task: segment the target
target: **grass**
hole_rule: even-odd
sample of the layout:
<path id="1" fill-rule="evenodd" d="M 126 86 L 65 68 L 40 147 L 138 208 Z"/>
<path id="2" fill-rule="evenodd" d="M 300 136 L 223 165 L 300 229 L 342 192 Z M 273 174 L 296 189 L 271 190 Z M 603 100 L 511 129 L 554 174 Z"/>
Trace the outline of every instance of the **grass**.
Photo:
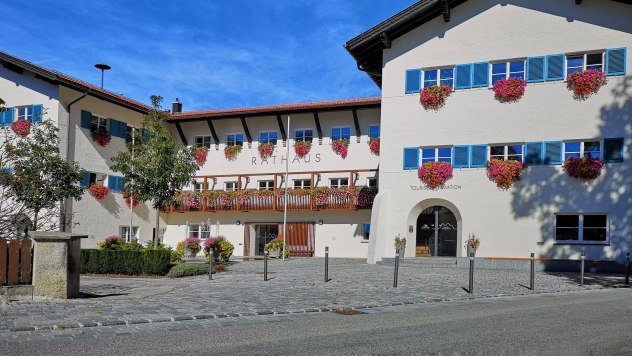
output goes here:
<path id="1" fill-rule="evenodd" d="M 173 278 L 177 278 L 190 276 L 203 275 L 208 274 L 209 269 L 209 265 L 205 263 L 182 263 L 176 265 L 167 273 L 166 277 Z M 224 272 L 228 270 L 223 265 L 213 264 L 213 273 Z"/>

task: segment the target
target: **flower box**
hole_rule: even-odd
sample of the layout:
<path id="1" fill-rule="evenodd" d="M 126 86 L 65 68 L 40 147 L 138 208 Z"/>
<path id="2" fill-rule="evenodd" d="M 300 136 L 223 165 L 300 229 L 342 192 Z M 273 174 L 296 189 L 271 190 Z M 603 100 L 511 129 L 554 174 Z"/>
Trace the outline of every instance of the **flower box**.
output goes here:
<path id="1" fill-rule="evenodd" d="M 259 144 L 258 149 L 259 155 L 261 159 L 266 159 L 270 157 L 274 154 L 275 144 L 273 143 L 263 143 Z"/>
<path id="2" fill-rule="evenodd" d="M 452 92 L 452 87 L 444 85 L 437 86 L 437 85 L 427 87 L 423 88 L 420 94 L 420 101 L 424 109 L 437 111 L 438 110 L 445 105 L 446 99 L 450 96 Z"/>
<path id="3" fill-rule="evenodd" d="M 418 175 L 419 179 L 431 189 L 435 189 L 443 185 L 447 181 L 452 178 L 453 174 L 453 169 L 451 164 L 447 162 L 426 162 L 420 167 L 418 171 Z"/>
<path id="4" fill-rule="evenodd" d="M 599 70 L 589 70 L 582 72 L 575 72 L 567 77 L 567 86 L 568 90 L 573 91 L 574 98 L 578 100 L 585 100 L 592 95 L 598 92 L 601 87 L 607 84 L 607 79 L 605 74 Z"/>
<path id="5" fill-rule="evenodd" d="M 332 143 L 332 149 L 336 154 L 340 156 L 344 159 L 346 158 L 348 154 L 349 140 L 345 139 L 339 139 L 337 140 L 333 140 Z"/>
<path id="6" fill-rule="evenodd" d="M 10 125 L 11 130 L 15 132 L 18 136 L 24 137 L 28 136 L 30 133 L 31 126 L 31 122 L 21 119 L 14 122 Z"/>
<path id="7" fill-rule="evenodd" d="M 225 158 L 230 161 L 234 161 L 242 150 L 242 146 L 240 145 L 236 145 L 234 146 L 226 146 L 224 150 Z"/>
<path id="8" fill-rule="evenodd" d="M 522 98 L 524 94 L 527 82 L 525 80 L 520 78 L 509 78 L 507 79 L 502 79 L 494 83 L 493 87 L 495 98 L 501 102 L 515 102 Z"/>
<path id="9" fill-rule="evenodd" d="M 572 157 L 565 160 L 563 164 L 563 168 L 566 174 L 570 177 L 583 181 L 588 182 L 598 178 L 601 174 L 603 163 L 602 159 L 596 158 L 585 157 L 579 158 Z"/>
<path id="10" fill-rule="evenodd" d="M 90 194 L 96 199 L 100 201 L 105 199 L 109 193 L 110 191 L 108 187 L 106 187 L 99 183 L 92 183 L 88 189 Z"/>
<path id="11" fill-rule="evenodd" d="M 513 160 L 504 161 L 502 160 L 492 159 L 486 163 L 488 178 L 496 183 L 497 187 L 503 189 L 509 189 L 510 187 L 521 179 L 521 174 L 525 167 L 521 162 Z"/>
<path id="12" fill-rule="evenodd" d="M 202 165 L 206 162 L 207 158 L 208 148 L 204 146 L 200 147 L 195 148 L 195 159 L 198 164 L 198 165 Z"/>
<path id="13" fill-rule="evenodd" d="M 91 136 L 93 140 L 93 141 L 97 142 L 100 146 L 104 147 L 108 146 L 111 140 L 111 133 L 104 129 L 97 129 L 99 130 L 92 131 Z"/>
<path id="14" fill-rule="evenodd" d="M 305 157 L 309 153 L 311 149 L 312 143 L 307 141 L 299 141 L 294 143 L 294 150 L 298 157 L 301 158 Z"/>
<path id="15" fill-rule="evenodd" d="M 371 138 L 368 143 L 370 150 L 371 153 L 377 156 L 381 155 L 380 154 L 380 138 Z"/>

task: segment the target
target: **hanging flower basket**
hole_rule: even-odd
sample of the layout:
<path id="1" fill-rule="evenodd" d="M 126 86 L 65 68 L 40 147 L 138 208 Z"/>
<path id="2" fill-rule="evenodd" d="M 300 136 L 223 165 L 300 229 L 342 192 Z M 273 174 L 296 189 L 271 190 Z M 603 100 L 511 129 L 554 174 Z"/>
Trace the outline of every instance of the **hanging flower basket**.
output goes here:
<path id="1" fill-rule="evenodd" d="M 99 129 L 97 130 L 92 132 L 91 134 L 93 141 L 97 142 L 100 146 L 105 147 L 110 143 L 111 139 L 111 135 L 107 130 L 103 129 Z"/>
<path id="2" fill-rule="evenodd" d="M 259 144 L 258 149 L 259 155 L 261 159 L 266 159 L 272 156 L 274 152 L 275 147 L 275 143 L 263 143 Z"/>
<path id="3" fill-rule="evenodd" d="M 445 102 L 452 92 L 452 88 L 448 86 L 444 85 L 439 86 L 433 85 L 422 89 L 420 96 L 420 101 L 425 110 L 438 110 L 445 105 Z"/>
<path id="4" fill-rule="evenodd" d="M 32 123 L 26 120 L 21 119 L 14 122 L 10 125 L 11 130 L 12 130 L 18 135 L 22 137 L 26 137 L 30 134 L 31 124 Z"/>
<path id="5" fill-rule="evenodd" d="M 309 153 L 311 149 L 312 143 L 308 141 L 299 141 L 294 143 L 294 150 L 298 157 L 301 158 L 305 157 Z"/>
<path id="6" fill-rule="evenodd" d="M 348 154 L 349 140 L 344 139 L 340 139 L 338 140 L 333 140 L 332 143 L 332 148 L 335 153 L 340 156 L 344 159 L 346 158 Z"/>
<path id="7" fill-rule="evenodd" d="M 125 201 L 126 206 L 130 207 L 131 199 L 128 189 L 123 192 L 123 196 Z M 133 207 L 135 207 L 139 205 L 140 203 L 140 199 L 137 193 L 135 192 L 132 194 L 133 198 Z"/>
<path id="8" fill-rule="evenodd" d="M 592 95 L 598 92 L 601 87 L 607 84 L 607 79 L 605 74 L 599 70 L 590 70 L 583 72 L 575 72 L 568 76 L 567 81 L 567 89 L 573 91 L 574 99 L 579 100 L 585 100 Z"/>
<path id="9" fill-rule="evenodd" d="M 527 84 L 525 80 L 520 78 L 510 78 L 506 79 L 502 79 L 496 82 L 493 86 L 495 97 L 498 101 L 503 102 L 515 102 L 519 100 L 523 97 L 525 90 Z"/>
<path id="10" fill-rule="evenodd" d="M 195 159 L 198 164 L 198 165 L 202 165 L 206 162 L 207 158 L 208 148 L 204 146 L 200 146 L 202 147 L 197 147 L 195 151 Z"/>
<path id="11" fill-rule="evenodd" d="M 369 144 L 370 152 L 375 155 L 378 156 L 380 155 L 380 138 L 371 138 L 368 143 Z"/>
<path id="12" fill-rule="evenodd" d="M 236 159 L 238 155 L 241 151 L 243 146 L 239 145 L 234 145 L 236 146 L 226 146 L 224 151 L 225 157 L 227 160 L 232 161 L 236 160 Z"/>
<path id="13" fill-rule="evenodd" d="M 515 183 L 521 179 L 521 174 L 525 167 L 521 162 L 513 160 L 506 161 L 493 159 L 486 163 L 488 178 L 496 183 L 497 187 L 503 189 L 508 189 Z"/>
<path id="14" fill-rule="evenodd" d="M 453 177 L 453 169 L 451 164 L 447 162 L 429 162 L 422 164 L 418 171 L 418 176 L 420 180 L 430 188 L 435 189 L 443 185 L 447 181 Z"/>
<path id="15" fill-rule="evenodd" d="M 591 158 L 587 157 L 579 158 L 572 157 L 565 160 L 563 164 L 563 168 L 568 176 L 579 180 L 588 182 L 598 178 L 601 174 L 602 169 L 603 165 L 603 161 L 598 158 Z"/>
<path id="16" fill-rule="evenodd" d="M 105 199 L 109 193 L 110 192 L 109 188 L 102 185 L 103 184 L 96 183 L 92 183 L 88 189 L 90 194 L 96 199 L 100 201 Z"/>

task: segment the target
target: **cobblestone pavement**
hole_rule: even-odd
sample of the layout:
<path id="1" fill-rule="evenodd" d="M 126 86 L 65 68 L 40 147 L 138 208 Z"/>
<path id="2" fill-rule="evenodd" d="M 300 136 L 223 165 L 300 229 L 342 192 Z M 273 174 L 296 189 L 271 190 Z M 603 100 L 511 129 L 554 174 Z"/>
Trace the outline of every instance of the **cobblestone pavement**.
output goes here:
<path id="1" fill-rule="evenodd" d="M 81 290 L 84 298 L 69 300 L 45 300 L 0 304 L 0 339 L 11 340 L 17 333 L 38 330 L 58 330 L 104 326 L 156 323 L 200 319 L 215 319 L 277 314 L 326 312 L 334 308 L 356 308 L 361 309 L 474 298 L 558 292 L 617 287 L 623 280 L 622 276 L 587 275 L 584 288 L 579 287 L 578 273 L 536 273 L 535 291 L 528 290 L 529 272 L 502 270 L 476 270 L 474 294 L 467 294 L 468 270 L 452 268 L 433 268 L 401 265 L 398 288 L 393 288 L 393 267 L 384 265 L 368 265 L 362 260 L 330 259 L 330 281 L 324 284 L 323 259 L 297 259 L 283 262 L 273 259 L 269 265 L 269 282 L 263 282 L 263 261 L 234 262 L 228 266 L 229 271 L 214 275 L 210 282 L 207 275 L 177 279 L 159 278 L 108 278 L 82 275 Z"/>

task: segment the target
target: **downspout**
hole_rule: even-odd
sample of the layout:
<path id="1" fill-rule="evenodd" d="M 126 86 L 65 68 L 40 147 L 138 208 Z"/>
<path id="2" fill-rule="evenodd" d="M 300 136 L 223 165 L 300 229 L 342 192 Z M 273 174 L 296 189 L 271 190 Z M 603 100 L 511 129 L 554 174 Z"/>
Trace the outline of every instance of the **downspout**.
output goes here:
<path id="1" fill-rule="evenodd" d="M 67 107 L 68 115 L 68 119 L 66 143 L 67 144 L 66 149 L 66 161 L 70 161 L 70 141 L 71 125 L 70 123 L 71 109 L 73 105 L 86 97 L 90 93 L 87 91 L 78 98 L 68 103 Z M 66 232 L 66 224 L 67 218 L 66 213 L 69 202 L 66 198 L 64 201 L 60 202 L 60 206 L 63 208 L 60 214 L 61 221 L 60 222 L 60 231 Z"/>

